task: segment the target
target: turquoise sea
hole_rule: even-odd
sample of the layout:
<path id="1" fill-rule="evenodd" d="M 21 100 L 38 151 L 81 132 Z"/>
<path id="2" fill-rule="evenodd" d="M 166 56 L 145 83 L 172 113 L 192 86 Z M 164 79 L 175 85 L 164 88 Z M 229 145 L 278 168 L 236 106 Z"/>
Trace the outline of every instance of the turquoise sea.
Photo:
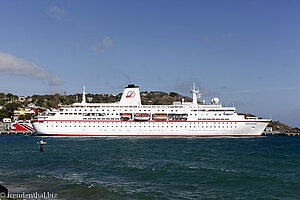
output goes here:
<path id="1" fill-rule="evenodd" d="M 278 136 L 254 138 L 160 138 L 78 137 L 48 137 L 43 139 L 48 143 L 45 147 L 44 152 L 40 152 L 38 142 L 41 138 L 30 135 L 26 141 L 23 136 L 3 135 L 0 138 L 0 183 L 8 188 L 10 193 L 39 193 L 48 192 L 57 194 L 56 199 L 182 199 L 300 199 L 300 137 L 282 137 Z"/>

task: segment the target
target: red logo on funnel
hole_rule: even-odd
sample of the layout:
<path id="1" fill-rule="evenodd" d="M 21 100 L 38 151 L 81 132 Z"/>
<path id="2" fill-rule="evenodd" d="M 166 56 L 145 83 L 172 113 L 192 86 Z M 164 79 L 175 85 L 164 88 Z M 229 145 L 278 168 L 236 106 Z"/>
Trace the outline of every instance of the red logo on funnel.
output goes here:
<path id="1" fill-rule="evenodd" d="M 127 92 L 126 98 L 133 98 L 135 96 L 135 92 L 133 91 L 128 91 L 128 94 Z"/>

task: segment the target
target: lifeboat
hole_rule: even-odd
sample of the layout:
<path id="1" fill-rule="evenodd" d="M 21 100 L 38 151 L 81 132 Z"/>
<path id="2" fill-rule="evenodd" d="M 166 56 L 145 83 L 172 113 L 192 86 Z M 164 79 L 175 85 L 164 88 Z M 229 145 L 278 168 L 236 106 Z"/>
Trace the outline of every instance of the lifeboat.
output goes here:
<path id="1" fill-rule="evenodd" d="M 140 121 L 146 121 L 150 119 L 150 115 L 148 114 L 136 114 L 134 117 L 135 120 Z"/>
<path id="2" fill-rule="evenodd" d="M 164 114 L 154 114 L 153 116 L 152 114 L 152 119 L 155 120 L 166 120 L 170 117 L 168 115 Z"/>
<path id="3" fill-rule="evenodd" d="M 121 114 L 121 118 L 125 120 L 127 120 L 131 119 L 131 114 L 127 114 L 123 113 L 125 114 Z"/>

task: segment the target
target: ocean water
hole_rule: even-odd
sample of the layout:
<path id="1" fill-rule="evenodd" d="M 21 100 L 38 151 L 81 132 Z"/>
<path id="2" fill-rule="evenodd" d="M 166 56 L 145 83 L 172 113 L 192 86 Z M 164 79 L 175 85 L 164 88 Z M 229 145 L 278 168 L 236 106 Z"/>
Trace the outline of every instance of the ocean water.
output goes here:
<path id="1" fill-rule="evenodd" d="M 8 188 L 10 193 L 39 193 L 48 192 L 57 194 L 56 199 L 177 199 L 300 199 L 300 137 L 281 137 L 277 136 L 254 138 L 137 138 L 131 137 L 127 138 L 111 137 L 48 137 L 43 139 L 48 143 L 45 147 L 44 152 L 40 152 L 38 144 L 35 143 L 42 138 L 31 136 L 26 141 L 23 136 L 1 135 L 0 140 L 0 183 Z"/>

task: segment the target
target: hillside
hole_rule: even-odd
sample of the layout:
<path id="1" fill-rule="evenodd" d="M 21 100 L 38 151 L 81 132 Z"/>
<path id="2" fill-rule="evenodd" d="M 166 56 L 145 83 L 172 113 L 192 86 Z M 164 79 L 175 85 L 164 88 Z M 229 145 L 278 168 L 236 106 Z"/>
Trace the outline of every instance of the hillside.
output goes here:
<path id="1" fill-rule="evenodd" d="M 273 121 L 271 122 L 270 122 L 268 126 L 269 126 L 270 128 L 271 126 L 273 131 L 286 132 L 292 133 L 293 132 L 298 132 L 299 134 L 300 130 L 299 128 L 293 128 L 279 121 Z"/>

